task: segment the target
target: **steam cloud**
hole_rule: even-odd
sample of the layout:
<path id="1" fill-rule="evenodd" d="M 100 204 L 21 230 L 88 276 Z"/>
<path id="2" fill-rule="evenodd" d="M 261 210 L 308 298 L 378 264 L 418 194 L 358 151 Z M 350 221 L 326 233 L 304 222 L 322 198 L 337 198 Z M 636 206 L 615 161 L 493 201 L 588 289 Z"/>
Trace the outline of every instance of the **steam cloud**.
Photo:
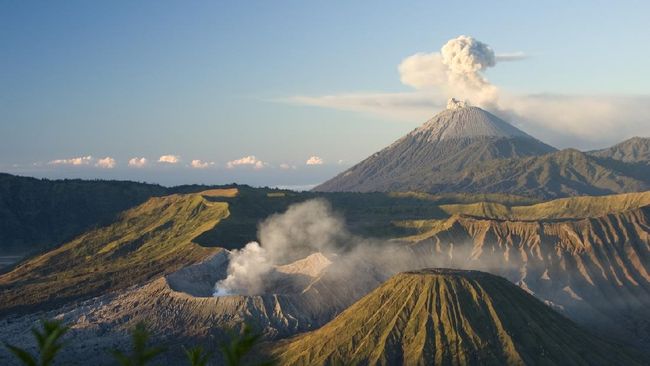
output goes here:
<path id="1" fill-rule="evenodd" d="M 315 252 L 337 252 L 344 238 L 349 237 L 342 219 L 334 214 L 326 201 L 320 200 L 311 200 L 302 203 L 290 206 L 285 213 L 273 215 L 260 224 L 258 235 L 262 246 L 256 242 L 248 243 L 242 250 L 235 250 L 231 252 L 227 278 L 217 283 L 215 290 L 215 295 L 222 295 L 231 293 L 252 294 L 259 294 L 264 292 L 264 278 L 273 270 L 274 266 L 285 264 L 307 256 Z"/>
<path id="2" fill-rule="evenodd" d="M 491 261 L 485 258 L 480 261 L 472 259 L 471 245 L 459 247 L 450 246 L 448 250 L 436 253 L 423 249 L 415 249 L 402 243 L 376 239 L 365 238 L 351 234 L 347 229 L 343 218 L 334 212 L 328 202 L 322 199 L 314 199 L 290 206 L 285 213 L 273 215 L 260 224 L 258 235 L 261 244 L 252 241 L 242 249 L 231 251 L 226 279 L 216 282 L 214 296 L 220 296 L 232 294 L 255 295 L 266 293 L 277 266 L 288 264 L 304 258 L 314 253 L 322 253 L 333 262 L 326 274 L 337 283 L 346 284 L 364 282 L 370 277 L 382 281 L 400 271 L 419 269 L 429 267 L 444 267 L 486 269 Z M 503 262 L 498 260 L 499 271 L 503 271 Z"/>

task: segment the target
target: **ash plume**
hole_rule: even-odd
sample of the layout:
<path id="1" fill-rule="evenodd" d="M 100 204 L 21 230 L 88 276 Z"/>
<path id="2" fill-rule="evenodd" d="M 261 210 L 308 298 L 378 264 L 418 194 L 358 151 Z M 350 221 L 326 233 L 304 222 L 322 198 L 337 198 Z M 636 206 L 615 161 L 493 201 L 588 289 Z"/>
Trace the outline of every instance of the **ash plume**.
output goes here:
<path id="1" fill-rule="evenodd" d="M 488 45 L 469 36 L 462 35 L 448 41 L 439 52 L 429 53 L 420 53 L 407 57 L 398 67 L 402 83 L 418 89 L 438 89 L 449 97 L 460 97 L 468 100 L 473 104 L 483 106 L 490 106 L 496 104 L 498 97 L 498 89 L 488 81 L 482 73 L 486 70 L 494 66 L 500 61 L 509 61 L 520 59 L 523 55 L 499 57 Z"/>

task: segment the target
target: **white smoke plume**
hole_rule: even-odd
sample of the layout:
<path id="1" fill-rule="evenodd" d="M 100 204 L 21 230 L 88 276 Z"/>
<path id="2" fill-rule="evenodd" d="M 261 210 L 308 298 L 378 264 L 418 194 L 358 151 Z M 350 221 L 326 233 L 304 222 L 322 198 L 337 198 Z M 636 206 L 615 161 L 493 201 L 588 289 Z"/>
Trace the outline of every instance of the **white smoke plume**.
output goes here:
<path id="1" fill-rule="evenodd" d="M 474 261 L 471 253 L 472 245 L 454 247 L 450 246 L 448 251 L 433 254 L 429 249 L 423 252 L 398 242 L 366 238 L 351 234 L 347 229 L 343 218 L 334 212 L 328 202 L 322 199 L 314 199 L 290 206 L 285 213 L 273 215 L 260 224 L 258 235 L 261 244 L 255 242 L 249 243 L 243 249 L 231 251 L 226 278 L 215 284 L 214 296 L 219 296 L 235 294 L 248 295 L 258 295 L 274 291 L 276 268 L 305 258 L 314 253 L 321 253 L 333 262 L 326 272 L 329 280 L 348 286 L 352 283 L 362 283 L 369 280 L 381 282 L 397 272 L 432 267 L 473 268 L 489 268 L 490 259 L 484 258 L 480 261 Z M 500 271 L 503 271 L 503 262 L 499 260 Z"/>
<path id="2" fill-rule="evenodd" d="M 247 244 L 244 249 L 231 251 L 227 278 L 217 283 L 215 289 L 215 295 L 220 295 L 233 293 L 250 294 L 259 294 L 263 292 L 265 277 L 273 270 L 273 266 L 285 264 L 307 256 L 315 252 L 329 253 L 336 252 L 343 243 L 343 239 L 351 236 L 347 233 L 343 219 L 334 214 L 330 206 L 326 201 L 317 199 L 290 206 L 285 213 L 273 215 L 260 224 L 258 235 L 261 245 L 255 242 Z"/>
<path id="3" fill-rule="evenodd" d="M 262 277 L 272 270 L 272 266 L 269 262 L 267 256 L 268 252 L 256 242 L 250 242 L 243 249 L 231 251 L 228 271 L 228 276 L 217 284 L 215 288 L 215 296 L 221 296 L 228 295 L 236 291 L 241 292 L 243 288 L 247 293 L 258 294 L 263 292 L 263 284 Z"/>
<path id="4" fill-rule="evenodd" d="M 438 89 L 448 97 L 458 97 L 469 100 L 472 104 L 486 106 L 493 105 L 497 100 L 498 89 L 488 81 L 483 74 L 486 69 L 494 67 L 499 59 L 488 45 L 468 36 L 463 35 L 450 40 L 442 47 L 440 52 L 428 53 L 418 53 L 403 60 L 398 67 L 401 81 L 405 84 L 418 89 Z M 504 59 L 514 60 L 511 54 Z"/>

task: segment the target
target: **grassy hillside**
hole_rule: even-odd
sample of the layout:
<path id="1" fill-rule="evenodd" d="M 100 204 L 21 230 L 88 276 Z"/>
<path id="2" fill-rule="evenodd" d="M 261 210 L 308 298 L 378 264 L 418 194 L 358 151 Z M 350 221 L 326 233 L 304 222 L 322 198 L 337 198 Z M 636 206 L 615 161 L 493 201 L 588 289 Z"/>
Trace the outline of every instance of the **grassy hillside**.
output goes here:
<path id="1" fill-rule="evenodd" d="M 201 234 L 211 229 L 229 215 L 228 204 L 224 202 L 211 202 L 216 197 L 233 197 L 235 190 L 212 190 L 196 194 L 181 194 L 152 198 L 141 205 L 125 212 L 113 224 L 90 231 L 56 249 L 23 262 L 11 271 L 0 276 L 0 303 L 3 311 L 23 310 L 47 303 L 48 307 L 73 299 L 88 297 L 99 293 L 140 283 L 159 275 L 172 272 L 182 267 L 200 260 L 219 249 L 201 247 L 192 241 Z"/>
<path id="2" fill-rule="evenodd" d="M 26 253 L 44 249 L 71 239 L 94 226 L 107 224 L 113 221 L 118 213 L 142 203 L 151 197 L 168 194 L 168 189 L 158 185 L 121 181 L 52 180 L 21 177 L 0 173 L 0 253 Z"/>
<path id="3" fill-rule="evenodd" d="M 641 365 L 644 361 L 583 331 L 573 323 L 505 279 L 482 272 L 447 270 L 425 270 L 397 275 L 353 305 L 332 321 L 319 329 L 280 344 L 272 353 L 281 364 L 304 365 L 352 364 L 405 365 L 447 365 L 598 364 L 612 364 Z"/>
<path id="4" fill-rule="evenodd" d="M 603 196 L 588 196 L 558 199 L 532 205 L 518 206 L 510 206 L 494 202 L 481 202 L 469 204 L 459 204 L 441 205 L 440 209 L 450 215 L 457 214 L 489 218 L 528 221 L 596 217 L 650 205 L 650 192 L 642 192 L 640 193 L 631 193 Z"/>

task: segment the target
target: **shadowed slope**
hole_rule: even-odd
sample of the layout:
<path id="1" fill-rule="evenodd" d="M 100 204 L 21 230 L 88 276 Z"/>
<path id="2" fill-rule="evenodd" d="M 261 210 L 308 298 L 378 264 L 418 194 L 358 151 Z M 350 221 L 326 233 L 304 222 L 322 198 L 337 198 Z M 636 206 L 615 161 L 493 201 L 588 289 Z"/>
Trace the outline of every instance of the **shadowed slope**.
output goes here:
<path id="1" fill-rule="evenodd" d="M 405 365 L 532 364 L 588 364 L 592 365 L 619 364 L 642 364 L 617 347 L 608 344 L 584 332 L 573 323 L 506 280 L 483 272 L 450 270 L 424 270 L 399 274 L 360 300 L 322 328 L 281 344 L 273 352 L 281 364 L 294 365 L 357 364 Z"/>
<path id="2" fill-rule="evenodd" d="M 628 162 L 639 163 L 645 162 L 646 163 L 650 163 L 650 138 L 635 137 L 608 148 L 589 152 L 590 154 L 595 156 Z"/>

